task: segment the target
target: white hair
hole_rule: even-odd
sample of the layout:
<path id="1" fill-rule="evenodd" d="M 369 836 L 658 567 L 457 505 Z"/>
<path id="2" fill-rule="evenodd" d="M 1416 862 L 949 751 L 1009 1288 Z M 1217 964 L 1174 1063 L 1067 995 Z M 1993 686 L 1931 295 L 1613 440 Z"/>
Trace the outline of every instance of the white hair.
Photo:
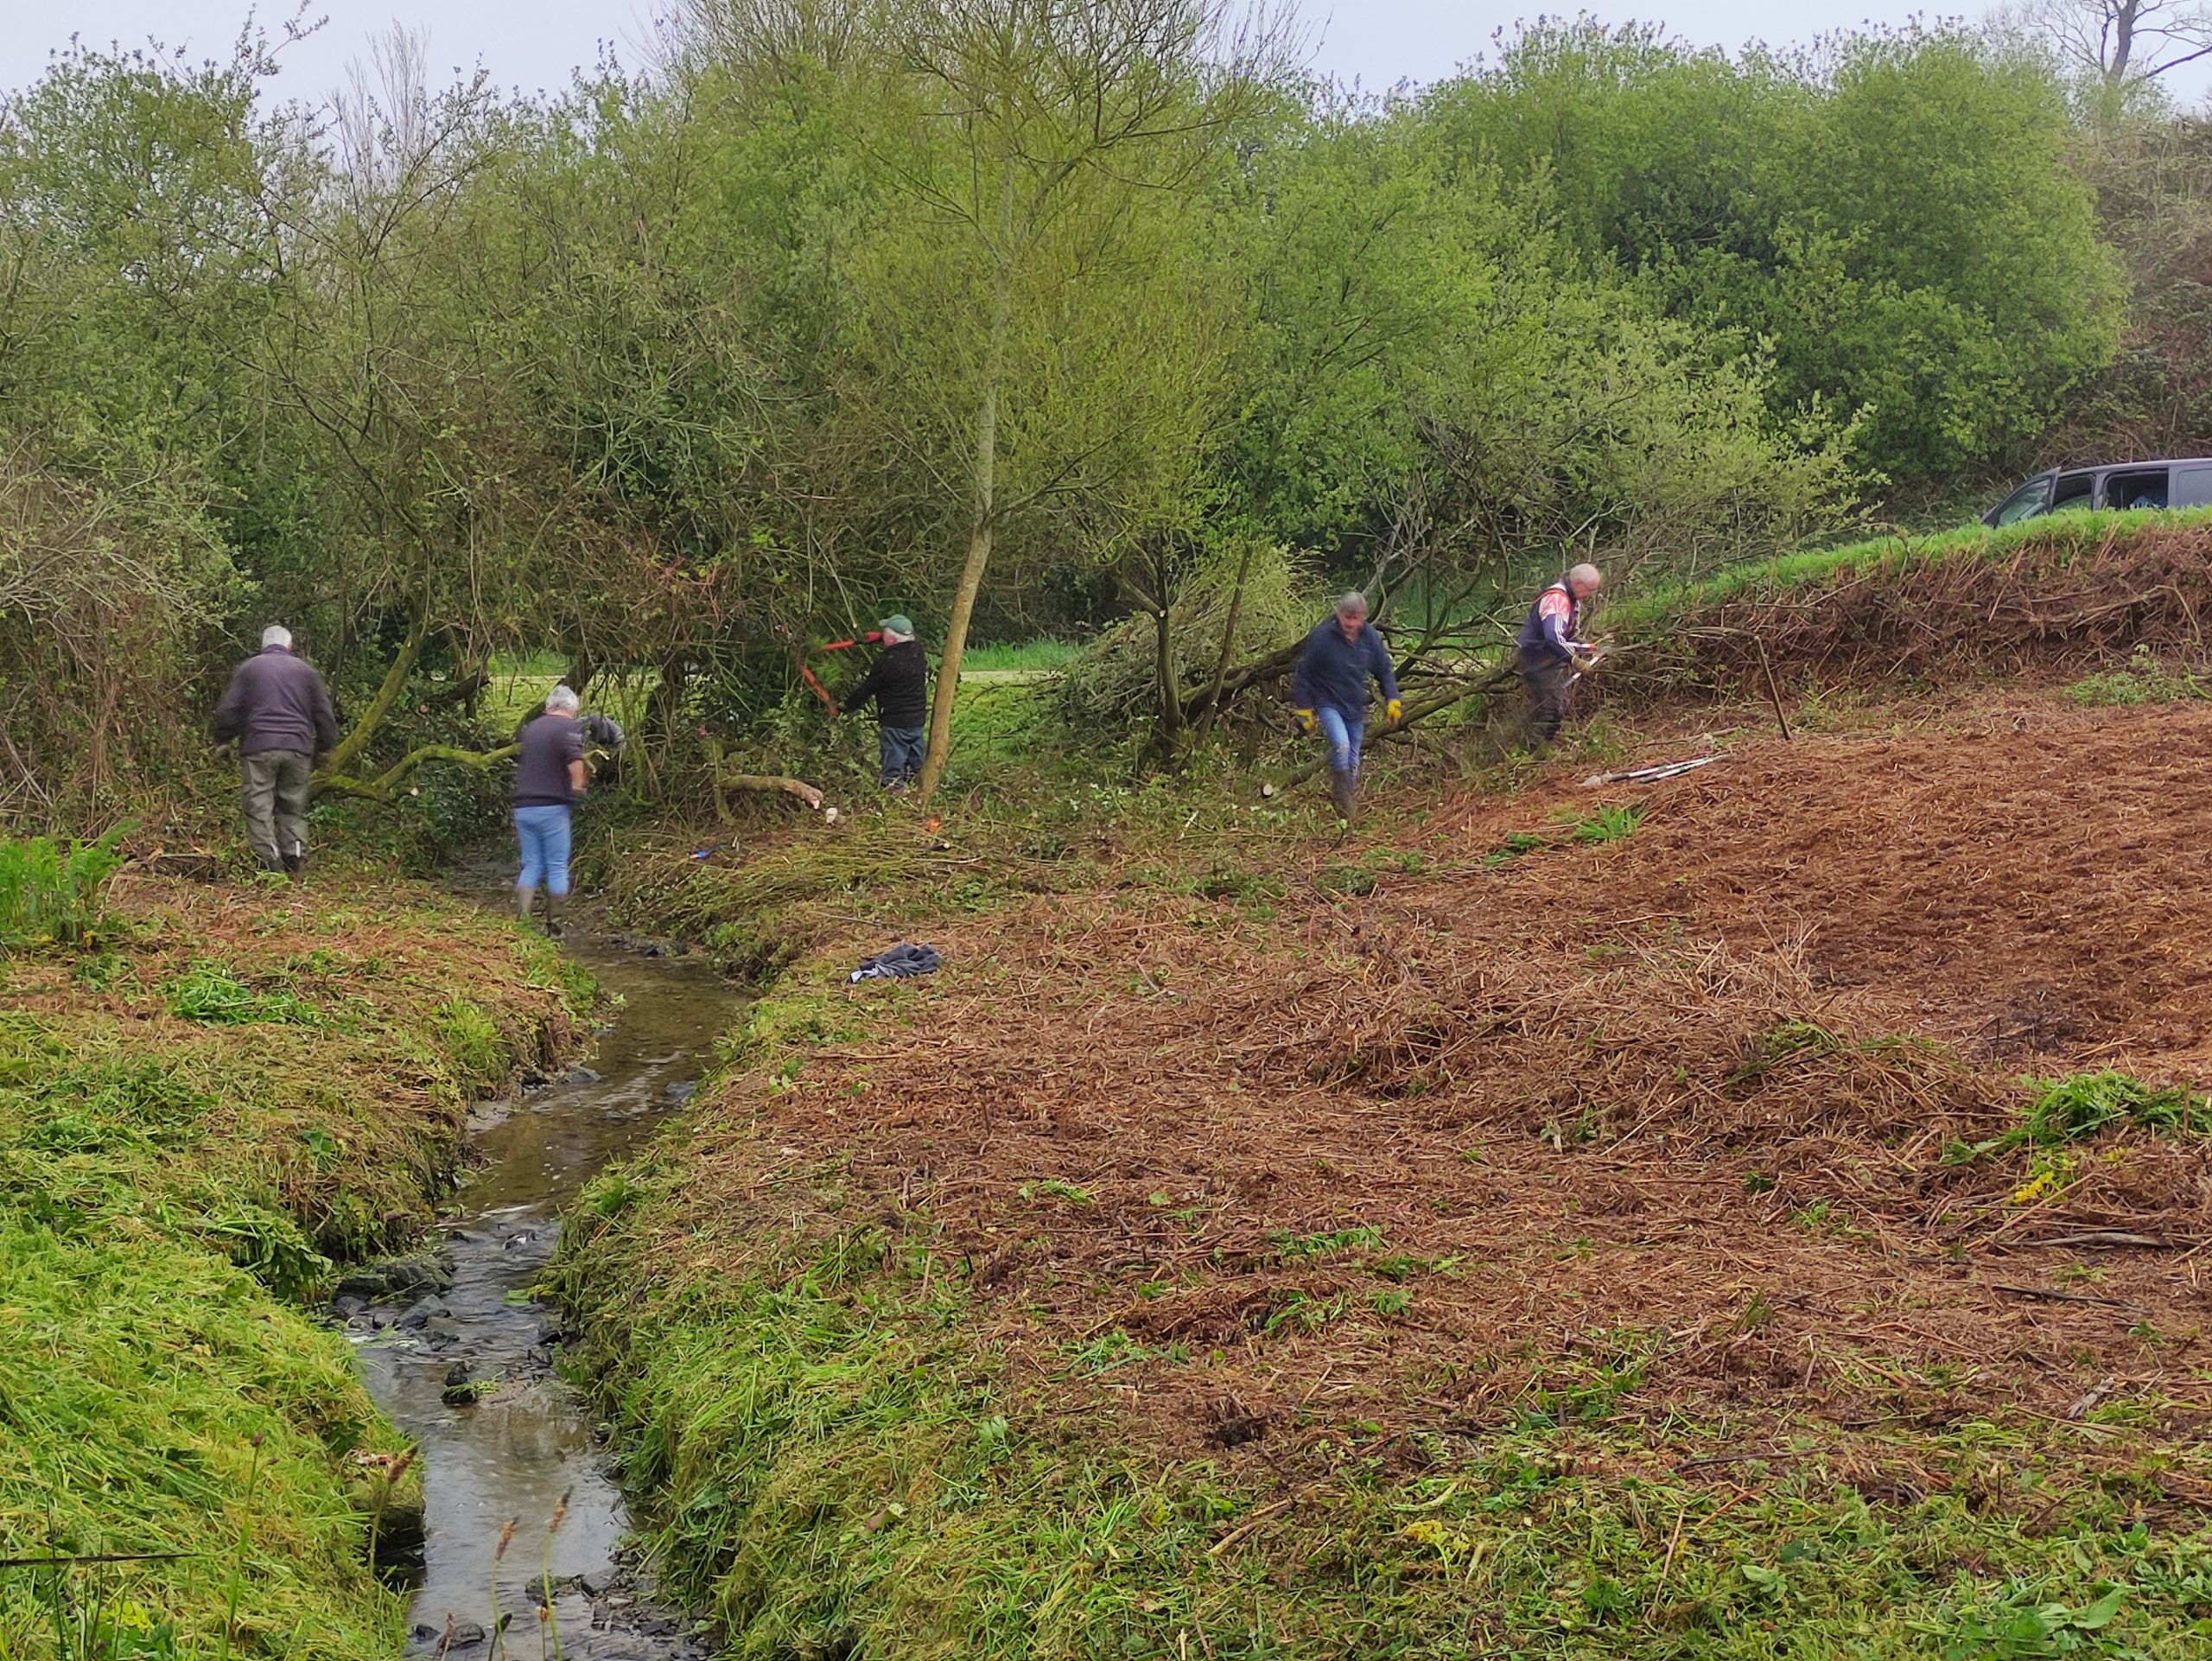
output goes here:
<path id="1" fill-rule="evenodd" d="M 1368 604 L 1364 595 L 1358 591 L 1348 591 L 1340 596 L 1336 604 L 1336 614 L 1339 616 L 1364 615 L 1368 613 Z"/>
<path id="2" fill-rule="evenodd" d="M 1567 580 L 1570 584 L 1582 584 L 1594 589 L 1601 584 L 1602 576 L 1599 568 L 1594 563 L 1582 563 L 1573 566 L 1567 573 Z"/>
<path id="3" fill-rule="evenodd" d="M 565 684 L 556 685 L 544 700 L 547 711 L 563 711 L 573 714 L 580 708 L 580 700 L 575 691 Z"/>
<path id="4" fill-rule="evenodd" d="M 261 644 L 264 648 L 276 646 L 289 650 L 293 643 L 293 636 L 289 629 L 280 624 L 272 624 L 264 628 L 261 636 Z"/>

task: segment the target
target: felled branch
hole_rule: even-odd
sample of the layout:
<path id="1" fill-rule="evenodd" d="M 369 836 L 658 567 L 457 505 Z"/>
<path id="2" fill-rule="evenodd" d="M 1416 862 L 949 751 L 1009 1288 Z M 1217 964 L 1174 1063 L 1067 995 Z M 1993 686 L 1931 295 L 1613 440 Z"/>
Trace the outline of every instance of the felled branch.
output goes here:
<path id="1" fill-rule="evenodd" d="M 717 789 L 784 792 L 800 799 L 809 807 L 817 809 L 822 805 L 823 795 L 821 791 L 795 778 L 773 775 L 760 775 L 741 773 L 721 773 L 716 776 Z"/>
<path id="2" fill-rule="evenodd" d="M 423 765 L 432 760 L 451 762 L 479 771 L 518 754 L 519 746 L 512 744 L 479 753 L 446 745 L 426 745 L 416 748 L 373 780 L 364 780 L 326 769 L 316 772 L 310 780 L 310 799 L 334 795 L 390 802 L 394 790 Z"/>

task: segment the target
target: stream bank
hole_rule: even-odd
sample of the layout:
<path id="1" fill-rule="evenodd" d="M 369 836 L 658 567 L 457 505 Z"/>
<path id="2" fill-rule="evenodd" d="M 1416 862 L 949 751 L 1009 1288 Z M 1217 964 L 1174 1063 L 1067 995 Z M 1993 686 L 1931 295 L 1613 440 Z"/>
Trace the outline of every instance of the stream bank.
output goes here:
<path id="1" fill-rule="evenodd" d="M 580 1661 L 692 1661 L 712 1649 L 688 1614 L 657 1604 L 638 1567 L 621 1550 L 629 1519 L 588 1401 L 556 1370 L 566 1334 L 557 1311 L 531 1295 L 558 1244 L 562 1214 L 605 1164 L 633 1149 L 689 1097 L 741 996 L 702 957 L 640 951 L 626 939 L 574 926 L 566 948 L 618 1002 L 590 1062 L 480 1108 L 468 1125 L 471 1166 L 432 1256 L 391 1263 L 341 1285 L 332 1314 L 345 1324 L 372 1398 L 419 1451 L 424 1505 L 419 1540 L 388 1538 L 386 1557 L 413 1586 L 408 1654 L 478 1657 L 541 1651 Z"/>

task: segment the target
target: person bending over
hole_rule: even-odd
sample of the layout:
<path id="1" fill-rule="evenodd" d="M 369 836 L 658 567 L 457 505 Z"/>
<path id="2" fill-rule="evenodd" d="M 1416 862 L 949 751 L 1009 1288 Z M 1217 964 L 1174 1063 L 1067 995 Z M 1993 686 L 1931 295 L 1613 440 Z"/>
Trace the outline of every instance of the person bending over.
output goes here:
<path id="1" fill-rule="evenodd" d="M 1593 665 L 1597 659 L 1592 648 L 1578 639 L 1586 601 L 1598 592 L 1603 578 L 1596 565 L 1580 563 L 1541 591 L 1533 603 L 1516 640 L 1516 664 L 1529 700 L 1523 735 L 1531 753 L 1540 753 L 1554 741 L 1570 710 L 1573 684 L 1579 672 Z"/>

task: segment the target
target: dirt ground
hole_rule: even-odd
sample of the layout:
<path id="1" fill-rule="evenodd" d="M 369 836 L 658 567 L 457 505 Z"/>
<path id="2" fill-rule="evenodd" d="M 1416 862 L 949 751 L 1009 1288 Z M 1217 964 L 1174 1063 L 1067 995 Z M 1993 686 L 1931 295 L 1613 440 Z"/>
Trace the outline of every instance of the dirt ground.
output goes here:
<path id="1" fill-rule="evenodd" d="M 1920 1432 L 1968 1422 L 2068 1432 L 2069 1480 L 2134 1486 L 2152 1509 L 2212 1506 L 2202 1249 L 2212 1241 L 2212 1170 L 2203 1139 L 2112 1129 L 2082 1142 L 1969 1150 L 2018 1124 L 2037 1079 L 2117 1067 L 2152 1083 L 2205 1084 L 2212 913 L 2200 851 L 2212 823 L 2212 711 L 2196 704 L 2085 710 L 2021 696 L 1878 730 L 1735 741 L 1715 766 L 1656 786 L 1583 789 L 1567 765 L 1517 797 L 1475 796 L 1299 856 L 1272 890 L 1044 895 L 938 938 L 948 967 L 931 980 L 836 994 L 892 1005 L 861 1039 L 813 1048 L 788 1085 L 701 1129 L 694 1151 L 718 1230 L 786 1214 L 830 1155 L 849 1163 L 843 1221 L 874 1213 L 963 1266 L 1018 1374 L 1094 1382 L 1136 1446 L 1264 1462 L 1287 1479 L 1309 1448 L 1358 1436 L 1386 1448 L 1540 1419 L 1642 1423 L 1646 1461 L 1720 1480 L 1744 1453 L 1821 1459 L 1872 1496 L 1968 1484 Z M 1579 842 L 1568 824 L 1604 803 L 1643 810 L 1631 835 Z M 1693 734 L 1638 759 L 1698 753 Z"/>

